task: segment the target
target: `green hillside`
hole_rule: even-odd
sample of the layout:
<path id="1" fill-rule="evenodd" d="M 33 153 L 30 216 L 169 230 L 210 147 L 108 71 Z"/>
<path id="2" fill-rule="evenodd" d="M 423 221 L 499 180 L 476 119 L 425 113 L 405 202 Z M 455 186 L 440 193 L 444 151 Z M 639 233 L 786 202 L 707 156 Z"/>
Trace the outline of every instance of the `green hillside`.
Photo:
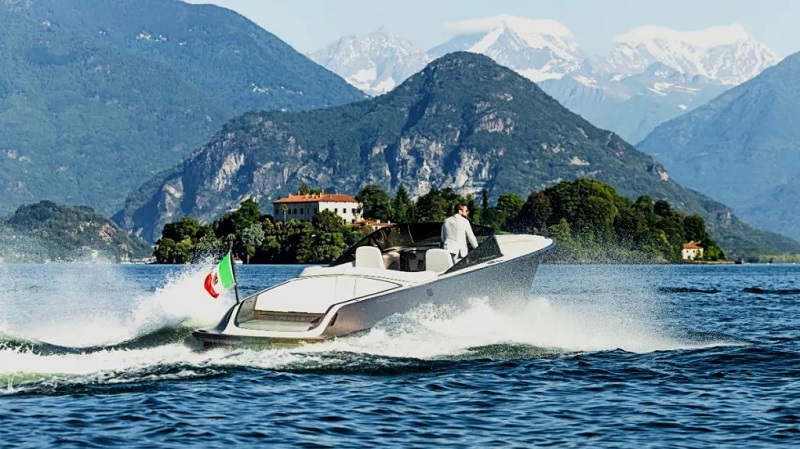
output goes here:
<path id="1" fill-rule="evenodd" d="M 250 110 L 301 109 L 340 104 L 363 98 L 362 94 L 264 30 L 235 13 L 219 7 L 187 4 L 174 0 L 115 1 L 33 0 L 24 2 L 0 2 L 0 155 L 0 215 L 11 213 L 20 205 L 45 199 L 68 204 L 87 204 L 107 216 L 122 207 L 125 196 L 159 171 L 176 164 L 209 139 L 226 119 Z"/>
<path id="2" fill-rule="evenodd" d="M 795 53 L 752 79 L 731 89 L 703 106 L 659 126 L 636 146 L 664 163 L 679 182 L 721 201 L 733 208 L 740 217 L 760 228 L 777 232 L 795 239 L 800 239 L 800 228 L 794 218 L 800 214 L 800 204 L 796 196 L 800 167 L 800 128 L 796 124 L 800 109 L 800 53 Z"/>
<path id="3" fill-rule="evenodd" d="M 125 209 L 114 217 L 118 223 L 152 241 L 168 221 L 188 214 L 209 221 L 252 196 L 268 211 L 271 200 L 296 189 L 302 182 L 324 188 L 327 192 L 357 192 L 362 185 L 375 184 L 392 193 L 402 185 L 415 198 L 435 188 L 452 188 L 460 193 L 475 196 L 485 189 L 493 199 L 506 192 L 525 196 L 568 179 L 594 178 L 612 186 L 619 193 L 631 199 L 647 194 L 654 200 L 666 200 L 677 209 L 702 215 L 722 248 L 800 248 L 796 242 L 752 229 L 737 220 L 727 207 L 675 183 L 657 162 L 610 132 L 600 129 L 563 107 L 532 82 L 482 56 L 468 53 L 455 53 L 440 58 L 388 94 L 366 101 L 317 111 L 246 114 L 227 123 L 210 142 L 177 167 L 149 181 L 129 197 Z"/>
<path id="4" fill-rule="evenodd" d="M 96 261 L 117 262 L 148 258 L 152 250 L 144 241 L 130 235 L 109 220 L 88 207 L 63 206 L 47 201 L 43 201 L 38 203 L 20 206 L 15 213 L 0 223 L 0 261 L 9 262 Z"/>

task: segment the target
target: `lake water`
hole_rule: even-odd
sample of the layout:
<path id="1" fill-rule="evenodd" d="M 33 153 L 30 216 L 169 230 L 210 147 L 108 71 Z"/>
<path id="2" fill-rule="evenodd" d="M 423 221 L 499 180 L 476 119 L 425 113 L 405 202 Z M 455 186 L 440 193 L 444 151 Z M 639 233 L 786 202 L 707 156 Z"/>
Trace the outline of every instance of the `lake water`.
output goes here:
<path id="1" fill-rule="evenodd" d="M 460 313 L 429 307 L 387 319 L 369 332 L 328 342 L 281 349 L 198 350 L 189 333 L 194 327 L 215 324 L 233 299 L 212 300 L 201 288 L 209 266 L 63 265 L 0 265 L 0 439 L 3 447 L 271 447 L 476 447 L 545 447 L 798 447 L 800 441 L 800 265 L 541 266 L 526 313 L 511 316 L 487 306 L 483 298 L 472 298 L 473 306 Z M 299 273 L 298 266 L 239 266 L 242 295 Z"/>

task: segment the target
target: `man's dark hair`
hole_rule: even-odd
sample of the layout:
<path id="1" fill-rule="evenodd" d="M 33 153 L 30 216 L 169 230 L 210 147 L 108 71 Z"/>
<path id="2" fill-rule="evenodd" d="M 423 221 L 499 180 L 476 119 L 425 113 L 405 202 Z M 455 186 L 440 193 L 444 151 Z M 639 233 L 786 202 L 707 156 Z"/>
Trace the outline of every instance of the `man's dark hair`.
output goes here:
<path id="1" fill-rule="evenodd" d="M 457 204 L 456 204 L 453 210 L 453 214 L 457 214 L 461 209 L 468 208 L 468 205 L 465 203 L 459 203 Z"/>

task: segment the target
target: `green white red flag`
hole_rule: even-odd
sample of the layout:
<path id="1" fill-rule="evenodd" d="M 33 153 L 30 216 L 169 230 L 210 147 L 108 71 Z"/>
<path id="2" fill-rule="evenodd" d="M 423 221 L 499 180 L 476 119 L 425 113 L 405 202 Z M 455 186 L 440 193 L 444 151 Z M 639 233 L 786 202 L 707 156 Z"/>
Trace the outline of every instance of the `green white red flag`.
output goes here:
<path id="1" fill-rule="evenodd" d="M 207 292 L 214 298 L 219 297 L 221 291 L 234 285 L 235 285 L 235 281 L 230 251 L 222 258 L 217 267 L 208 274 L 205 279 L 204 286 Z"/>

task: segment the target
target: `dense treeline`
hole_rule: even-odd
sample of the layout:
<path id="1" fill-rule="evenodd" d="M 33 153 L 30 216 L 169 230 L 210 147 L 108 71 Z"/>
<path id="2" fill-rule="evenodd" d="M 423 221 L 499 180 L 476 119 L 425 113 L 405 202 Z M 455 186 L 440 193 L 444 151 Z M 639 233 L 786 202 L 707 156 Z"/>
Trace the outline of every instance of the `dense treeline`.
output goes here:
<path id="1" fill-rule="evenodd" d="M 698 215 L 687 215 L 675 210 L 665 201 L 643 196 L 634 201 L 617 194 L 612 187 L 597 180 L 580 179 L 573 182 L 563 182 L 539 192 L 532 193 L 526 200 L 515 194 L 501 194 L 495 204 L 490 206 L 487 192 L 483 192 L 480 199 L 458 195 L 453 189 L 434 189 L 413 202 L 404 188 L 400 187 L 393 197 L 374 184 L 363 187 L 356 197 L 362 204 L 363 217 L 384 221 L 401 222 L 443 221 L 458 203 L 466 203 L 472 212 L 472 222 L 492 226 L 497 232 L 536 233 L 554 238 L 558 243 L 555 260 L 566 262 L 679 262 L 683 242 L 698 241 L 705 251 L 704 259 L 711 260 L 724 259 L 724 253 L 708 233 L 703 218 Z M 257 202 L 247 199 L 236 210 L 205 226 L 195 218 L 187 217 L 165 226 L 161 238 L 157 241 L 154 255 L 158 263 L 187 263 L 209 255 L 218 255 L 231 248 L 236 256 L 248 263 L 318 263 L 329 262 L 372 229 L 362 225 L 346 225 L 334 212 L 322 211 L 309 222 L 290 221 L 284 223 L 260 212 Z"/>
<path id="2" fill-rule="evenodd" d="M 707 231 L 704 219 L 698 215 L 687 215 L 675 210 L 664 200 L 654 201 L 650 196 L 641 196 L 634 202 L 618 194 L 608 185 L 595 180 L 580 179 L 573 182 L 565 182 L 530 195 L 516 216 L 506 222 L 506 229 L 516 232 L 534 232 L 552 237 L 559 243 L 556 258 L 563 261 L 674 262 L 680 261 L 683 243 L 693 240 L 699 242 L 704 249 L 703 259 L 715 261 L 726 258 L 724 253 Z"/>

